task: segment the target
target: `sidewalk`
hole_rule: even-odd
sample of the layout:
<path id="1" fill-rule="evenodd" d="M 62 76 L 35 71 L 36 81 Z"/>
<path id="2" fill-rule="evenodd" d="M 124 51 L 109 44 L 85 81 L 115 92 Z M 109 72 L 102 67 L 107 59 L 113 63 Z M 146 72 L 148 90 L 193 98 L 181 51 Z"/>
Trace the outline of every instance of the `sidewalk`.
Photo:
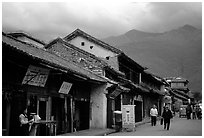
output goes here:
<path id="1" fill-rule="evenodd" d="M 104 136 L 115 132 L 115 129 L 90 129 L 86 130 L 83 130 L 71 133 L 61 134 L 63 135 L 56 135 L 59 136 Z"/>

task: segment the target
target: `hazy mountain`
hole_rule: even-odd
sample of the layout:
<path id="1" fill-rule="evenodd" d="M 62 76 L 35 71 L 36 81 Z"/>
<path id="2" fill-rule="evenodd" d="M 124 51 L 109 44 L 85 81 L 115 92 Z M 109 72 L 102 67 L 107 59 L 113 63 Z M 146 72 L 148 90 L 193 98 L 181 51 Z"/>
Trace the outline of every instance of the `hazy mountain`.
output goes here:
<path id="1" fill-rule="evenodd" d="M 123 35 L 111 37 L 102 40 L 122 50 L 129 56 L 141 65 L 150 68 L 147 70 L 153 73 L 162 77 L 179 76 L 183 77 L 189 80 L 189 89 L 192 91 L 201 91 L 202 87 L 202 31 L 194 27 L 189 25 L 185 25 L 176 29 L 162 33 L 152 33 L 144 32 L 136 30 L 131 30 L 124 34 Z"/>

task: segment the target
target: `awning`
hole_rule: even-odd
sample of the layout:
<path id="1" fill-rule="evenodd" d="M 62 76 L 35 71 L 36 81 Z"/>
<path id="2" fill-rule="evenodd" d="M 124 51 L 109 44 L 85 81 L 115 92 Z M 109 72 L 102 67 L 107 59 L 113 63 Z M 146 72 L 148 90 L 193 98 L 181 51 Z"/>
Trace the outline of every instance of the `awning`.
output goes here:
<path id="1" fill-rule="evenodd" d="M 106 89 L 110 91 L 113 91 L 106 96 L 109 98 L 114 99 L 119 95 L 124 92 L 126 93 L 130 91 L 131 90 L 120 85 L 113 85 L 109 87 Z"/>

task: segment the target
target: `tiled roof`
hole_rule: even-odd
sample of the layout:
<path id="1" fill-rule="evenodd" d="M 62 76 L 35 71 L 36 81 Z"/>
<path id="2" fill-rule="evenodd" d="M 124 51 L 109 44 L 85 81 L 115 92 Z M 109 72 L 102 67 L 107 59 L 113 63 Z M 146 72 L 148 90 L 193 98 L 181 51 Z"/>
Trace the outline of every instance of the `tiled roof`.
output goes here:
<path id="1" fill-rule="evenodd" d="M 47 44 L 41 40 L 38 39 L 33 37 L 27 33 L 20 31 L 17 32 L 13 32 L 7 33 L 7 35 L 12 36 L 16 38 L 17 37 L 22 37 L 20 36 L 26 37 L 35 41 L 43 45 Z"/>
<path id="2" fill-rule="evenodd" d="M 144 73 L 150 76 L 155 80 L 158 82 L 162 83 L 163 84 L 168 84 L 165 79 L 158 76 L 147 71 L 144 71 Z"/>
<path id="3" fill-rule="evenodd" d="M 103 60 L 88 52 L 86 52 L 86 51 L 79 48 L 75 46 L 60 38 L 57 38 L 55 39 L 45 46 L 46 50 L 47 49 L 51 48 L 54 44 L 58 42 L 64 44 L 65 44 L 65 46 L 72 48 L 72 49 L 77 51 L 92 58 L 93 58 L 101 63 L 101 66 L 102 64 L 104 68 L 105 66 L 105 68 L 110 70 L 113 71 L 118 75 L 124 76 L 124 73 L 120 72 L 120 71 L 113 68 L 107 63 Z"/>
<path id="4" fill-rule="evenodd" d="M 165 78 L 167 81 L 168 82 L 183 82 L 188 83 L 188 80 L 182 77 L 169 77 Z"/>
<path id="5" fill-rule="evenodd" d="M 171 90 L 174 92 L 187 98 L 189 98 L 189 96 L 185 93 L 183 91 L 175 90 Z"/>
<path id="6" fill-rule="evenodd" d="M 187 100 L 189 99 L 185 97 L 184 96 L 177 93 L 173 91 L 170 91 L 170 93 L 174 95 L 176 97 L 180 99 L 188 101 Z"/>
<path id="7" fill-rule="evenodd" d="M 28 44 L 6 35 L 5 33 L 2 33 L 2 43 L 6 44 L 2 46 L 8 46 L 13 48 L 18 51 L 28 55 L 29 56 L 33 57 L 32 58 L 40 60 L 45 63 L 58 68 L 61 70 L 65 70 L 66 72 L 70 72 L 82 77 L 84 77 L 87 79 L 88 79 L 100 82 L 107 82 L 107 80 L 103 77 L 98 76 L 87 70 L 83 69 L 72 63 L 67 61 L 56 55 L 52 54 L 47 51 L 33 46 Z"/>
<path id="8" fill-rule="evenodd" d="M 57 38 L 55 39 L 49 43 L 49 44 L 44 47 L 47 49 L 48 49 L 53 46 L 53 44 L 57 43 L 58 42 L 66 45 L 66 46 L 78 51 L 95 59 L 103 63 L 104 66 L 107 66 L 107 63 L 99 59 L 99 58 L 92 54 L 88 52 L 86 52 L 86 51 L 79 48 L 69 43 L 61 38 Z"/>
<path id="9" fill-rule="evenodd" d="M 130 64 L 137 67 L 135 68 L 141 69 L 139 70 L 143 71 L 147 68 L 145 67 L 144 67 L 139 64 L 134 60 L 132 59 L 124 53 L 122 53 L 118 56 L 124 58 L 130 63 L 132 63 Z"/>
<path id="10" fill-rule="evenodd" d="M 81 36 L 89 40 L 90 41 L 91 41 L 105 48 L 106 49 L 111 50 L 111 51 L 116 53 L 119 54 L 123 53 L 123 51 L 116 48 L 96 38 L 90 35 L 79 29 L 76 29 L 75 31 L 63 38 L 64 39 L 67 41 L 71 40 L 76 37 L 79 36 Z"/>

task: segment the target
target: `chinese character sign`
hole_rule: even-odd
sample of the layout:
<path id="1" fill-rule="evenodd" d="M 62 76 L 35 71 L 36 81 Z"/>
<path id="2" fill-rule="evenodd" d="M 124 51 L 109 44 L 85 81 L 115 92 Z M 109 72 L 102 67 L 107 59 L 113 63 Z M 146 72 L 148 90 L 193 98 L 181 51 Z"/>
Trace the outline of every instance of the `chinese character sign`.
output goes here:
<path id="1" fill-rule="evenodd" d="M 72 84 L 67 82 L 63 82 L 60 88 L 59 93 L 68 94 L 68 93 L 70 90 L 72 86 Z"/>
<path id="2" fill-rule="evenodd" d="M 44 68 L 38 67 L 31 65 L 28 68 L 28 69 L 24 78 L 22 84 L 25 84 L 37 86 L 44 87 L 46 83 L 48 77 L 49 71 L 49 70 Z"/>

